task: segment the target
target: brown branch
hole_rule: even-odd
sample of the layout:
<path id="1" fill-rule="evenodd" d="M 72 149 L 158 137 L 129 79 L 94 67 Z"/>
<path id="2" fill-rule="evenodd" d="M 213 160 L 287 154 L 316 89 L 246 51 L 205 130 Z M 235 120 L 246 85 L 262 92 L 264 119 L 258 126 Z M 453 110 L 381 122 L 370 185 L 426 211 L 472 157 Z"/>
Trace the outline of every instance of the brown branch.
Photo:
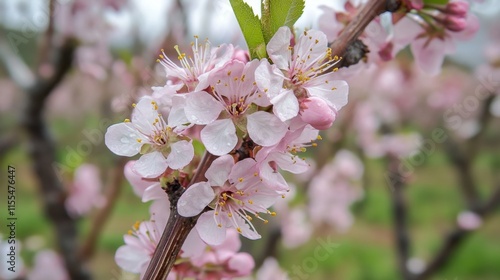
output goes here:
<path id="1" fill-rule="evenodd" d="M 399 170 L 400 160 L 395 157 L 389 156 L 387 180 L 390 185 L 390 189 L 394 223 L 394 231 L 396 242 L 396 246 L 398 257 L 398 261 L 399 269 L 403 279 L 408 280 L 413 278 L 407 267 L 407 262 L 410 255 L 410 240 L 407 227 L 408 224 L 407 219 L 407 205 L 403 192 L 405 186 L 404 177 Z"/>
<path id="2" fill-rule="evenodd" d="M 444 241 L 442 246 L 434 258 L 429 264 L 424 271 L 419 274 L 414 278 L 417 280 L 423 280 L 429 278 L 433 274 L 448 264 L 454 252 L 460 247 L 459 245 L 469 236 L 472 231 L 470 231 L 457 227 L 448 234 Z M 498 186 L 488 201 L 481 207 L 480 207 L 474 212 L 481 217 L 485 218 L 489 215 L 496 209 L 500 206 L 500 186 Z"/>
<path id="3" fill-rule="evenodd" d="M 78 244 L 76 223 L 70 216 L 66 210 L 64 203 L 66 194 L 64 188 L 57 175 L 53 167 L 54 162 L 56 162 L 55 151 L 55 145 L 49 135 L 46 124 L 43 118 L 44 105 L 47 98 L 54 89 L 62 80 L 66 73 L 70 70 L 72 63 L 75 45 L 72 41 L 68 40 L 61 46 L 53 50 L 51 58 L 53 62 L 54 73 L 50 78 L 37 77 L 34 85 L 26 90 L 27 96 L 27 102 L 23 116 L 22 123 L 29 136 L 29 152 L 33 162 L 33 167 L 38 179 L 40 186 L 40 191 L 43 201 L 46 214 L 55 227 L 56 238 L 60 252 L 64 260 L 66 268 L 71 279 L 77 280 L 81 280 L 91 279 L 89 272 L 86 270 L 78 256 Z"/>
<path id="4" fill-rule="evenodd" d="M 401 0 L 371 0 L 364 6 L 362 8 L 354 18 L 348 24 L 343 30 L 337 39 L 331 44 L 332 54 L 342 56 L 344 56 L 347 48 L 355 42 L 362 33 L 369 23 L 379 15 L 384 12 L 388 11 L 393 12 L 400 8 Z"/>
<path id="5" fill-rule="evenodd" d="M 126 161 L 127 162 L 126 158 L 119 158 L 113 169 L 110 173 L 107 190 L 106 200 L 106 204 L 98 211 L 93 220 L 91 230 L 84 242 L 80 252 L 80 256 L 83 261 L 88 260 L 93 256 L 95 252 L 95 248 L 99 237 L 106 222 L 110 216 L 116 201 L 119 196 L 124 177 L 123 172 Z"/>
<path id="6" fill-rule="evenodd" d="M 166 191 L 169 197 L 171 213 L 167 224 L 150 262 L 143 280 L 154 280 L 165 279 L 172 268 L 184 242 L 187 236 L 196 223 L 199 216 L 191 217 L 184 217 L 179 215 L 177 211 L 177 202 L 185 189 L 176 182 L 168 185 Z M 197 169 L 189 185 L 206 180 L 205 173 L 211 164 L 217 157 L 207 152 L 206 152 Z"/>
<path id="7" fill-rule="evenodd" d="M 39 61 L 38 62 L 38 66 L 40 66 L 46 63 L 50 63 L 48 55 L 51 45 L 52 47 L 52 43 L 54 32 L 54 20 L 55 2 L 54 0 L 50 0 L 48 4 L 49 15 L 48 20 L 48 24 L 47 29 L 46 29 L 39 48 L 37 56 Z"/>

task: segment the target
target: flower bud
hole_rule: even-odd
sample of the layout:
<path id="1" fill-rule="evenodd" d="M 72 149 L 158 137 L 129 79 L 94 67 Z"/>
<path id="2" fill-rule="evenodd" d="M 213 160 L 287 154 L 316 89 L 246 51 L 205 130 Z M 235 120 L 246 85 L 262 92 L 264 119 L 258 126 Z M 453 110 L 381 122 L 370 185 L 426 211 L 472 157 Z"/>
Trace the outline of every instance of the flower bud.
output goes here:
<path id="1" fill-rule="evenodd" d="M 302 101 L 300 107 L 302 108 L 301 113 L 301 117 L 303 121 L 309 124 L 315 128 L 315 129 L 322 130 L 328 129 L 332 125 L 336 118 L 337 111 L 331 108 L 323 99 L 316 97 L 311 97 Z"/>
<path id="2" fill-rule="evenodd" d="M 469 3 L 465 1 L 457 0 L 459 1 L 453 1 L 448 3 L 445 8 L 445 12 L 446 14 L 465 18 L 467 14 L 469 7 Z"/>
<path id="3" fill-rule="evenodd" d="M 444 24 L 445 28 L 451 31 L 458 32 L 463 31 L 467 26 L 467 22 L 466 18 L 455 16 L 447 16 L 444 21 Z"/>

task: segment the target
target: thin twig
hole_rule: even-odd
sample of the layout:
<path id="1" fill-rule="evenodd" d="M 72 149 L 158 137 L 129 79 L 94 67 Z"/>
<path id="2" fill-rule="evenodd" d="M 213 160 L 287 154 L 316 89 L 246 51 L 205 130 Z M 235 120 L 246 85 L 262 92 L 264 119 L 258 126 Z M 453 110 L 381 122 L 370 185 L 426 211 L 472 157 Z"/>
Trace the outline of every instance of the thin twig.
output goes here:
<path id="1" fill-rule="evenodd" d="M 453 254 L 460 246 L 460 245 L 472 231 L 470 231 L 457 227 L 448 234 L 444 241 L 442 246 L 433 259 L 429 264 L 424 271 L 417 275 L 416 274 L 415 280 L 422 280 L 426 279 L 449 263 Z M 475 213 L 484 219 L 492 213 L 500 206 L 500 186 L 498 186 L 487 202 L 483 206 L 478 208 L 474 213 Z"/>

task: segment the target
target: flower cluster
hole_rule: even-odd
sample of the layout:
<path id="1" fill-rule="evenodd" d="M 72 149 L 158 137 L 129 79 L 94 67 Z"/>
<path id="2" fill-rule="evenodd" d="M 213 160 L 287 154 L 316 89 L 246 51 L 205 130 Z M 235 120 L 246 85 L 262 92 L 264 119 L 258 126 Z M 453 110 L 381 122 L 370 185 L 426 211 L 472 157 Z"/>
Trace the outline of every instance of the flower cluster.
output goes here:
<path id="1" fill-rule="evenodd" d="M 305 31 L 296 37 L 288 27 L 280 27 L 267 46 L 268 59 L 249 60 L 247 55 L 242 55 L 243 51 L 231 45 L 212 47 L 208 40 L 201 44 L 196 36 L 191 55 L 184 53 L 176 46 L 179 64 L 174 63 L 163 51 L 158 61 L 166 70 L 167 83 L 162 87 L 155 87 L 152 96 L 142 97 L 133 107 L 132 118 L 109 127 L 105 137 L 106 144 L 113 153 L 123 156 L 141 155 L 138 160 L 127 165 L 126 174 L 142 186 L 135 191 L 146 200 L 156 198 L 162 184 L 176 180 L 183 186 L 187 188 L 177 204 L 179 214 L 188 217 L 201 214 L 196 226 L 200 239 L 212 246 L 218 246 L 226 241 L 226 228 L 232 228 L 247 238 L 256 239 L 261 238 L 251 220 L 255 219 L 267 223 L 266 215 L 273 216 L 277 214 L 268 209 L 279 199 L 284 196 L 290 188 L 279 171 L 284 170 L 295 174 L 307 171 L 309 165 L 298 155 L 319 140 L 318 129 L 327 129 L 332 125 L 340 109 L 347 104 L 348 86 L 345 81 L 336 79 L 336 65 L 341 58 L 331 53 L 325 33 L 314 30 Z M 200 142 L 208 153 L 218 157 L 211 164 L 204 174 L 206 180 L 189 186 L 189 180 L 199 161 L 192 146 Z M 140 226 L 135 232 L 141 232 Z"/>

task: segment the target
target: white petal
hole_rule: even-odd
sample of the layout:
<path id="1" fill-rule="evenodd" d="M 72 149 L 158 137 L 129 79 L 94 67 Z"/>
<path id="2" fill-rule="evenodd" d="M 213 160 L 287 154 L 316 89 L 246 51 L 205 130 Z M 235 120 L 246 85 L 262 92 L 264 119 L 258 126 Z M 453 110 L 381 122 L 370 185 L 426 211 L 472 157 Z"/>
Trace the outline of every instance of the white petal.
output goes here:
<path id="1" fill-rule="evenodd" d="M 179 199 L 177 204 L 179 215 L 186 217 L 190 217 L 198 215 L 215 197 L 215 194 L 212 188 L 208 182 L 200 182 L 193 185 L 186 190 Z"/>
<path id="2" fill-rule="evenodd" d="M 255 81 L 259 89 L 267 94 L 270 99 L 276 97 L 281 91 L 283 87 L 284 76 L 281 71 L 277 69 L 275 65 L 271 65 L 267 60 L 263 59 L 261 63 L 257 68 L 255 72 Z"/>
<path id="3" fill-rule="evenodd" d="M 226 237 L 226 231 L 225 220 L 221 215 L 221 221 L 223 222 L 222 227 L 218 227 L 214 219 L 214 211 L 209 211 L 202 214 L 199 218 L 196 225 L 196 229 L 201 239 L 205 242 L 210 245 L 218 245 L 222 244 Z"/>
<path id="4" fill-rule="evenodd" d="M 273 112 L 280 120 L 285 121 L 297 116 L 299 109 L 299 104 L 297 99 L 292 90 L 283 90 L 280 94 L 271 100 L 271 102 L 274 106 L 273 107 Z"/>
<path id="5" fill-rule="evenodd" d="M 184 167 L 190 163 L 194 156 L 194 149 L 191 141 L 181 140 L 183 141 L 176 142 L 169 147 L 171 147 L 171 151 L 167 158 L 166 162 L 171 169 L 180 169 Z"/>
<path id="6" fill-rule="evenodd" d="M 163 154 L 157 151 L 156 151 L 142 155 L 140 159 L 135 163 L 134 168 L 135 172 L 136 172 L 142 176 L 148 178 L 153 178 L 157 177 L 163 173 L 164 173 L 168 166 Z"/>
<path id="7" fill-rule="evenodd" d="M 348 95 L 349 87 L 346 81 L 340 80 L 333 80 L 332 76 L 336 73 L 331 73 L 319 77 L 314 79 L 307 83 L 306 88 L 310 95 L 322 98 L 331 106 L 338 111 L 347 104 L 348 100 Z M 325 82 L 328 81 L 328 83 Z"/>
<path id="8" fill-rule="evenodd" d="M 105 135 L 105 143 L 108 148 L 114 153 L 121 156 L 132 156 L 137 154 L 143 144 L 138 142 L 137 139 L 141 139 L 142 143 L 143 136 L 135 129 L 131 123 L 118 123 L 120 124 L 115 124 L 109 127 Z"/>
<path id="9" fill-rule="evenodd" d="M 285 27 L 280 27 L 273 37 L 271 39 L 267 45 L 267 51 L 269 56 L 277 67 L 281 69 L 288 69 L 288 64 L 290 60 L 290 51 L 289 49 L 291 37 L 292 39 L 292 34 L 289 28 L 284 26 Z"/>
<path id="10" fill-rule="evenodd" d="M 309 165 L 303 160 L 300 157 L 296 156 L 291 155 L 293 154 L 287 153 L 273 153 L 272 156 L 272 160 L 273 160 L 277 163 L 280 168 L 287 171 L 295 174 L 299 174 L 305 172 L 309 169 Z"/>
<path id="11" fill-rule="evenodd" d="M 185 114 L 187 118 L 191 123 L 198 124 L 208 124 L 216 120 L 220 113 L 223 108 L 220 102 L 219 102 L 213 97 L 207 93 L 203 91 L 199 92 L 194 92 L 189 94 L 186 100 Z"/>
<path id="12" fill-rule="evenodd" d="M 220 156 L 228 153 L 236 146 L 238 139 L 235 127 L 233 123 L 230 119 L 223 119 L 221 120 L 217 120 L 209 124 L 201 131 L 200 136 L 202 141 L 206 148 L 211 154 Z"/>
<path id="13" fill-rule="evenodd" d="M 132 117 L 132 122 L 136 127 L 140 127 L 142 132 L 148 134 L 152 134 L 153 128 L 154 128 L 153 124 L 158 117 L 158 111 L 154 108 L 157 107 L 153 104 L 154 100 L 149 96 L 144 96 L 138 102 L 133 110 Z"/>
<path id="14" fill-rule="evenodd" d="M 115 260 L 118 266 L 123 269 L 129 272 L 136 273 L 141 273 L 141 268 L 144 264 L 149 262 L 150 258 L 147 253 L 147 252 L 135 247 L 125 245 L 120 247 L 119 247 L 115 254 Z"/>
<path id="15" fill-rule="evenodd" d="M 168 116 L 168 125 L 171 127 L 181 128 L 181 130 L 185 129 L 187 127 L 182 127 L 186 124 L 190 122 L 189 121 L 186 116 L 185 113 L 185 96 L 177 95 L 173 97 L 172 98 L 172 106 Z"/>
<path id="16" fill-rule="evenodd" d="M 224 155 L 213 161 L 213 162 L 206 172 L 205 175 L 209 183 L 213 186 L 223 186 L 226 181 L 228 180 L 230 172 L 235 164 L 232 155 Z"/>
<path id="17" fill-rule="evenodd" d="M 154 200 L 163 199 L 167 197 L 167 195 L 163 189 L 162 189 L 160 184 L 161 183 L 157 182 L 146 188 L 142 196 L 142 202 L 146 202 L 152 200 Z"/>
<path id="18" fill-rule="evenodd" d="M 195 230 L 191 230 L 182 246 L 182 252 L 181 256 L 185 258 L 199 257 L 204 253 L 207 246 L 207 244 L 201 240 L 197 231 Z"/>
<path id="19" fill-rule="evenodd" d="M 261 111 L 259 111 L 247 116 L 247 129 L 251 139 L 258 145 L 267 146 L 271 146 L 276 144 L 283 138 L 287 131 L 288 126 L 284 123 L 273 114 Z"/>

